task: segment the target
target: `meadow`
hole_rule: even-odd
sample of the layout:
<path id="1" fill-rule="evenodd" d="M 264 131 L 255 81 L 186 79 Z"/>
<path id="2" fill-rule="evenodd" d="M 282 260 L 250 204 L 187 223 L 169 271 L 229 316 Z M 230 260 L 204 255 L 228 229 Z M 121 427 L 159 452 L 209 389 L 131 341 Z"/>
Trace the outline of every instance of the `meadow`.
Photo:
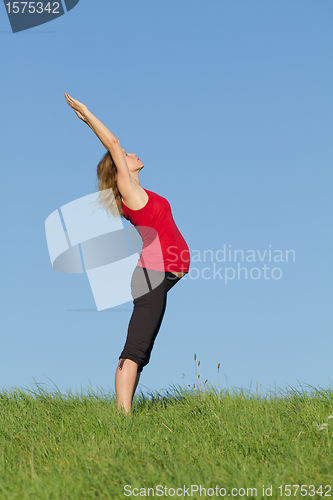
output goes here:
<path id="1" fill-rule="evenodd" d="M 76 395 L 70 391 L 65 395 L 58 390 L 50 392 L 38 385 L 36 391 L 15 388 L 0 390 L 0 500 L 22 499 L 45 500 L 149 498 L 273 498 L 333 498 L 333 390 L 326 389 L 297 390 L 293 388 L 263 395 L 244 390 L 214 388 L 207 380 L 202 384 L 199 373 L 192 387 L 173 386 L 161 393 L 136 394 L 131 416 L 117 413 L 115 394 L 89 390 Z"/>

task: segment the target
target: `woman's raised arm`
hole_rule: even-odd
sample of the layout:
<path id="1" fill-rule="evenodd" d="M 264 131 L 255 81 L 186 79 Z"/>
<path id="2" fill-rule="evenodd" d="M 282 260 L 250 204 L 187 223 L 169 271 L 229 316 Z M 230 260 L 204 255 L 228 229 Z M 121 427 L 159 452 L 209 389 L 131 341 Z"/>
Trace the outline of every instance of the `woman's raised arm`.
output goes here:
<path id="1" fill-rule="evenodd" d="M 103 123 L 88 110 L 87 106 L 81 103 L 65 93 L 65 97 L 67 102 L 73 109 L 79 118 L 90 126 L 102 143 L 106 149 L 110 151 L 110 148 L 112 148 L 113 144 L 117 142 L 117 139 Z"/>
<path id="2" fill-rule="evenodd" d="M 104 146 L 111 154 L 118 171 L 118 178 L 117 182 L 120 191 L 125 194 L 132 190 L 133 185 L 124 154 L 119 142 L 119 141 L 103 123 L 88 110 L 87 106 L 74 99 L 65 92 L 65 97 L 67 102 L 73 109 L 79 118 L 90 126 Z"/>

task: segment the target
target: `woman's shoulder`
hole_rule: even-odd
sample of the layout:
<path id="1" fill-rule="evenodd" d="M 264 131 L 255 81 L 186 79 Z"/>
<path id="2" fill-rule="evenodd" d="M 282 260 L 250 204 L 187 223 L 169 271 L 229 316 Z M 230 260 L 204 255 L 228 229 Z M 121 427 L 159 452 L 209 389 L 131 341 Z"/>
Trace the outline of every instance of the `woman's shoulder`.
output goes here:
<path id="1" fill-rule="evenodd" d="M 131 191 L 130 194 L 125 197 L 122 197 L 121 200 L 124 205 L 131 210 L 140 210 L 146 206 L 149 200 L 149 194 L 152 193 L 148 190 L 146 190 L 140 186 L 135 185 Z"/>

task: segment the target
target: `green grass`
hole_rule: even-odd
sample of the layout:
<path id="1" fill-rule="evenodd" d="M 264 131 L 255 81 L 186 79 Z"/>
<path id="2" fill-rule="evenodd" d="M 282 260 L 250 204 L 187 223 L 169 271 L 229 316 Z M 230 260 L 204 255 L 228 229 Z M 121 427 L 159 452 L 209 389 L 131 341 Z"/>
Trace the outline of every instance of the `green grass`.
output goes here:
<path id="1" fill-rule="evenodd" d="M 272 495 L 264 498 L 286 498 L 278 486 L 300 485 L 297 498 L 310 498 L 309 485 L 322 486 L 323 495 L 315 494 L 311 498 L 328 498 L 333 496 L 333 490 L 326 487 L 333 483 L 333 417 L 333 390 L 314 389 L 311 394 L 294 390 L 262 396 L 244 391 L 217 390 L 210 384 L 189 389 L 173 386 L 162 395 L 151 393 L 147 396 L 136 396 L 131 416 L 117 415 L 114 393 L 62 394 L 58 391 L 51 393 L 44 390 L 37 384 L 37 391 L 15 389 L 0 391 L 0 499 L 62 499 L 112 499 L 137 497 L 124 495 L 124 485 L 145 489 L 148 497 L 148 487 L 189 488 L 194 485 L 210 488 L 226 488 L 226 498 L 263 498 L 262 489 L 272 485 Z M 200 498 L 199 494 L 180 496 L 170 490 L 168 495 L 159 495 L 156 489 L 154 498 Z M 221 498 L 223 492 L 218 495 L 210 490 L 205 497 L 202 490 L 201 498 Z M 307 485 L 308 494 L 299 495 L 301 485 Z M 231 488 L 245 488 L 238 494 L 231 496 Z M 249 493 L 246 488 L 257 488 L 257 492 Z M 293 499 L 296 487 L 290 486 Z"/>

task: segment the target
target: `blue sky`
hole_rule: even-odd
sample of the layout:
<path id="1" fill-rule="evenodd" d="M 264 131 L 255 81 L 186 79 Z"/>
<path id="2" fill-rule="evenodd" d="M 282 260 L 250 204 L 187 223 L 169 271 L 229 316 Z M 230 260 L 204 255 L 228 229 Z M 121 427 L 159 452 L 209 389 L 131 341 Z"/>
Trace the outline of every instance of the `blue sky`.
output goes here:
<path id="1" fill-rule="evenodd" d="M 62 392 L 91 388 L 113 392 L 116 366 L 125 341 L 132 302 L 98 313 L 86 274 L 60 274 L 52 268 L 46 242 L 45 221 L 53 211 L 96 190 L 96 165 L 106 150 L 88 126 L 79 120 L 64 100 L 64 91 L 85 104 L 117 137 L 126 151 L 137 153 L 145 165 L 140 174 L 140 185 L 168 199 L 177 225 L 191 250 L 191 273 L 170 291 L 164 318 L 149 364 L 142 373 L 139 387 L 143 392 L 167 389 L 172 383 L 187 387 L 195 382 L 194 353 L 200 361 L 200 377 L 217 386 L 217 365 L 221 363 L 220 385 L 262 391 L 310 385 L 324 388 L 332 384 L 332 115 L 333 5 L 331 1 L 195 0 L 92 2 L 81 0 L 73 10 L 51 22 L 13 35 L 4 8 L 0 11 L 1 85 L 2 246 L 2 341 L 1 388 L 35 388 L 35 381 L 53 391 L 52 380 Z M 237 279 L 237 262 L 219 262 L 222 250 L 255 250 L 256 262 L 244 261 L 249 277 Z M 212 271 L 221 268 L 222 278 L 227 267 L 236 269 L 235 278 L 226 282 Z M 275 250 L 281 250 L 284 261 L 274 262 Z M 214 258 L 204 261 L 204 250 L 209 250 Z M 264 263 L 269 269 L 266 280 L 262 270 Z M 286 250 L 292 250 L 289 261 L 285 261 Z M 263 263 L 257 254 L 266 252 Z"/>

